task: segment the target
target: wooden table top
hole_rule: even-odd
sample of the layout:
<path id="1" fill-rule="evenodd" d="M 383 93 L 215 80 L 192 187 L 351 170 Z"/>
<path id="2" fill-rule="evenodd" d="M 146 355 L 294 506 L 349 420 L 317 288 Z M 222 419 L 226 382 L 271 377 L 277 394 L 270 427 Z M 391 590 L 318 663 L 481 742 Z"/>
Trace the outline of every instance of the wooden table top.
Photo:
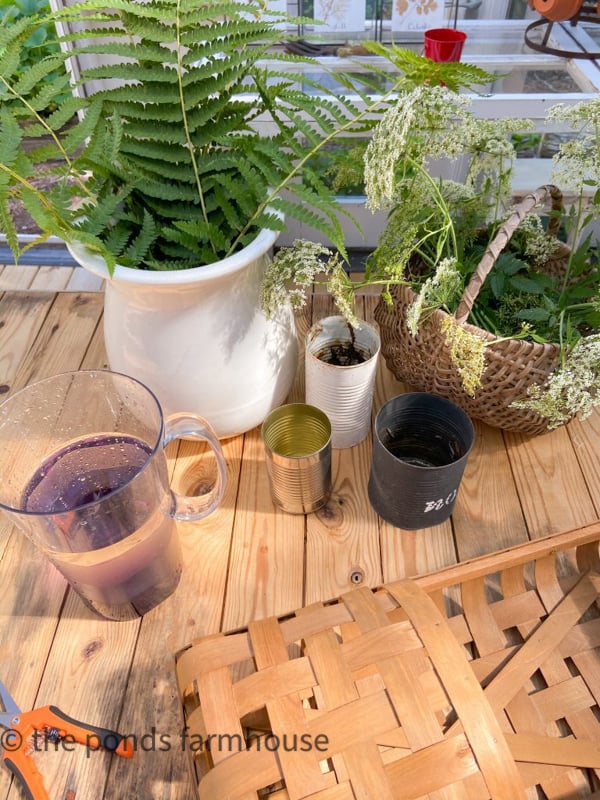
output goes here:
<path id="1" fill-rule="evenodd" d="M 142 619 L 129 622 L 109 622 L 93 616 L 31 544 L 3 515 L 0 521 L 0 677 L 24 710 L 51 703 L 75 718 L 137 737 L 137 751 L 131 761 L 81 748 L 44 752 L 34 755 L 51 797 L 72 800 L 151 800 L 193 800 L 194 792 L 181 737 L 182 720 L 174 676 L 174 654 L 195 638 L 244 625 L 251 620 L 286 613 L 308 603 L 335 598 L 352 586 L 350 575 L 359 573 L 368 587 L 433 570 L 532 539 L 592 523 L 600 517 L 600 414 L 532 439 L 476 424 L 476 442 L 466 469 L 452 520 L 424 531 L 402 531 L 380 521 L 368 502 L 366 489 L 371 455 L 370 439 L 351 449 L 333 451 L 333 495 L 325 509 L 306 517 L 287 515 L 272 506 L 259 429 L 222 443 L 228 464 L 228 487 L 219 511 L 198 523 L 180 523 L 185 560 L 182 581 L 174 595 Z M 16 273 L 6 268 L 0 275 L 0 397 L 37 379 L 67 370 L 106 366 L 101 323 L 103 298 L 101 291 L 81 291 L 66 273 Z M 196 443 L 184 442 L 172 445 L 168 455 L 175 488 L 185 491 L 203 479 L 210 467 Z M 375 410 L 388 398 L 405 390 L 380 362 L 376 387 Z M 327 296 L 315 295 L 298 323 L 301 337 L 311 321 L 331 312 Z M 0 800 L 23 798 L 4 767 L 0 771 Z M 303 400 L 303 374 L 301 368 L 290 399 Z M 368 318 L 376 298 L 360 298 L 359 308 Z"/>

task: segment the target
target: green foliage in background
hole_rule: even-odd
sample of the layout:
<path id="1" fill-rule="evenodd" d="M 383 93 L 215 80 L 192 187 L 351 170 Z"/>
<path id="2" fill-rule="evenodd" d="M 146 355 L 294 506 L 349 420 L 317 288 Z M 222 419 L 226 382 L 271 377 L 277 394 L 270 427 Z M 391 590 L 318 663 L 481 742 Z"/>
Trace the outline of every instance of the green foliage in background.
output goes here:
<path id="1" fill-rule="evenodd" d="M 16 74 L 25 72 L 46 57 L 58 54 L 60 49 L 54 24 L 48 21 L 35 27 L 23 42 L 20 68 Z M 28 19 L 48 12 L 48 0 L 0 0 L 0 26 L 6 26 L 14 24 L 23 19 Z M 44 81 L 53 81 L 61 78 L 66 73 L 61 65 L 59 69 L 44 76 Z M 8 102 L 9 98 L 4 98 L 4 102 Z M 66 92 L 59 96 L 66 97 Z"/>

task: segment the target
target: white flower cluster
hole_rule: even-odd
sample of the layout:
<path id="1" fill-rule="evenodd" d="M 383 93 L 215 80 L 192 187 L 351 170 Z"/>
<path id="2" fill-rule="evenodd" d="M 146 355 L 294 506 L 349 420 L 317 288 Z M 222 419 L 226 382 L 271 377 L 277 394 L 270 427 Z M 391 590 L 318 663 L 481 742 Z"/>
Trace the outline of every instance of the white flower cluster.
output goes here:
<path id="1" fill-rule="evenodd" d="M 456 157 L 463 151 L 464 146 L 461 129 L 457 121 L 465 116 L 464 110 L 469 100 L 448 91 L 445 87 L 422 86 L 399 96 L 397 103 L 383 115 L 374 132 L 365 153 L 365 182 L 368 207 L 373 211 L 388 208 L 394 203 L 397 167 L 402 163 L 410 168 L 411 162 L 418 168 L 424 164 L 426 157 L 435 158 L 443 156 Z"/>
<path id="2" fill-rule="evenodd" d="M 456 266 L 456 258 L 445 258 L 440 261 L 434 274 L 423 283 L 417 297 L 407 310 L 406 322 L 412 336 L 417 336 L 419 324 L 423 316 L 439 308 L 453 304 L 462 292 L 462 277 Z"/>
<path id="3" fill-rule="evenodd" d="M 339 261 L 332 268 L 327 285 L 327 290 L 332 296 L 337 308 L 351 326 L 357 328 L 360 324 L 355 312 L 354 303 L 354 287 L 350 279 Z"/>
<path id="4" fill-rule="evenodd" d="M 468 395 L 473 396 L 481 385 L 481 379 L 486 367 L 485 352 L 487 344 L 485 339 L 455 322 L 455 318 L 449 315 L 442 320 L 442 330 L 445 336 L 445 342 L 449 350 L 450 358 L 460 377 L 463 388 Z"/>
<path id="5" fill-rule="evenodd" d="M 305 306 L 307 289 L 313 284 L 318 275 L 332 271 L 337 263 L 338 257 L 324 246 L 305 240 L 296 240 L 292 247 L 279 249 L 266 268 L 261 287 L 261 306 L 268 317 L 272 316 L 279 307 L 288 303 L 295 309 Z"/>
<path id="6" fill-rule="evenodd" d="M 565 363 L 549 377 L 544 387 L 533 385 L 528 392 L 528 400 L 516 401 L 511 405 L 519 408 L 532 410 L 548 420 L 548 429 L 553 429 L 567 422 L 579 412 L 584 420 L 600 402 L 600 333 L 579 339 L 565 359 Z"/>
<path id="7" fill-rule="evenodd" d="M 571 139 L 561 142 L 558 151 L 553 158 L 552 181 L 562 188 L 575 189 L 578 193 L 586 183 L 591 182 L 596 185 L 600 184 L 600 99 L 595 99 L 579 103 L 570 107 L 560 104 L 550 107 L 547 116 L 548 121 L 569 122 L 577 131 L 576 136 Z"/>
<path id="8" fill-rule="evenodd" d="M 560 242 L 554 237 L 548 235 L 545 230 L 542 222 L 538 214 L 530 213 L 523 218 L 519 226 L 520 233 L 522 233 L 524 241 L 524 254 L 530 261 L 531 265 L 537 268 L 542 268 L 555 253 L 556 253 L 560 246 Z"/>

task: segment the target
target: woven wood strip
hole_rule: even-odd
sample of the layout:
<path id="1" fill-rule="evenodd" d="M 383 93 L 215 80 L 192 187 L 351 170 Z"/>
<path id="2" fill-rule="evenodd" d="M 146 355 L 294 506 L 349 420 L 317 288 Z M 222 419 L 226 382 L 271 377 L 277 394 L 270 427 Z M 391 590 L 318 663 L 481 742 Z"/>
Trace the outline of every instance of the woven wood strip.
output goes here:
<path id="1" fill-rule="evenodd" d="M 286 778 L 286 787 L 291 800 L 296 800 L 326 788 L 326 781 L 320 769 L 317 754 L 313 749 L 303 749 L 299 747 L 283 747 L 278 750 L 278 758 Z M 286 694 L 279 694 L 269 699 L 268 694 L 264 698 L 267 714 L 275 730 L 291 742 L 298 736 L 301 742 L 310 739 L 310 732 L 304 716 L 300 694 L 290 690 L 289 685 Z M 289 655 L 280 628 L 276 619 L 272 618 L 249 624 L 248 630 L 257 668 L 261 670 L 289 663 Z"/>
<path id="2" fill-rule="evenodd" d="M 482 690 L 457 643 L 443 623 L 443 619 L 429 597 L 415 583 L 397 582 L 387 588 L 407 612 L 425 646 L 457 713 L 487 785 L 492 800 L 525 797 L 524 788 L 497 721 L 485 698 Z"/>
<path id="3" fill-rule="evenodd" d="M 402 581 L 372 591 L 362 587 L 333 602 L 300 610 L 286 618 L 253 622 L 244 630 L 195 642 L 177 656 L 177 673 L 181 703 L 189 734 L 211 743 L 194 757 L 193 770 L 200 800 L 357 800 L 420 800 L 477 800 L 543 797 L 552 800 L 598 797 L 600 782 L 600 658 L 599 574 L 575 572 L 577 565 L 598 566 L 599 524 L 519 546 L 409 581 Z M 269 747 L 296 737 L 311 747 Z"/>
<path id="4" fill-rule="evenodd" d="M 597 598 L 598 594 L 596 587 L 587 577 L 583 577 L 540 626 L 532 637 L 527 640 L 510 661 L 510 668 L 506 668 L 495 677 L 486 688 L 485 694 L 493 708 L 498 709 L 507 704 L 514 696 L 517 687 L 521 686 L 543 663 L 558 645 L 571 627 L 577 623 L 583 614 Z"/>

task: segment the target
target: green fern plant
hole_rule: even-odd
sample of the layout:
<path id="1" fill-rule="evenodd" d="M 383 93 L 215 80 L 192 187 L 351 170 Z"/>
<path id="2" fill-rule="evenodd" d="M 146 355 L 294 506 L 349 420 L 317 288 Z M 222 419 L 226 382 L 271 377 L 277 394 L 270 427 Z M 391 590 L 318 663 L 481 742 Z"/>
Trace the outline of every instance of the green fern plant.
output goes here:
<path id="1" fill-rule="evenodd" d="M 112 269 L 115 263 L 158 269 L 185 268 L 217 260 L 246 245 L 262 227 L 281 229 L 283 214 L 304 220 L 341 244 L 342 237 L 334 203 L 320 176 L 306 165 L 306 155 L 333 136 L 338 127 L 349 128 L 357 112 L 350 102 L 342 98 L 334 102 L 318 91 L 307 94 L 292 69 L 281 69 L 272 48 L 281 38 L 280 17 L 268 13 L 261 2 L 177 0 L 144 3 L 116 0 L 108 11 L 103 2 L 89 0 L 45 17 L 34 16 L 0 28 L 0 223 L 16 255 L 18 250 L 16 229 L 10 213 L 10 199 L 19 197 L 44 234 L 79 241 L 102 254 Z M 100 86 L 88 97 L 64 96 L 65 80 L 45 82 L 67 59 L 68 52 L 54 54 L 23 70 L 24 47 L 32 32 L 51 21 L 74 22 L 86 18 L 86 31 L 60 37 L 63 44 L 73 40 L 75 54 L 106 56 L 110 64 L 84 69 L 76 86 Z M 48 194 L 37 190 L 35 180 L 48 162 L 57 182 Z M 259 134 L 253 124 L 261 116 L 271 120 L 270 135 Z M 49 143 L 28 149 L 27 141 L 44 135 Z"/>
<path id="2" fill-rule="evenodd" d="M 86 0 L 46 16 L 36 16 L 0 27 L 0 224 L 17 258 L 20 250 L 10 202 L 19 197 L 43 233 L 38 242 L 51 235 L 84 244 L 104 257 L 111 271 L 115 264 L 150 269 L 182 269 L 216 261 L 249 244 L 261 228 L 282 229 L 284 216 L 297 219 L 328 237 L 343 254 L 344 246 L 337 202 L 314 164 L 314 154 L 340 134 L 362 134 L 374 125 L 372 111 L 385 108 L 400 83 L 415 78 L 400 76 L 383 98 L 364 94 L 343 75 L 335 76 L 341 90 L 336 97 L 294 70 L 294 63 L 311 60 L 276 53 L 288 16 L 269 12 L 267 0 L 112 0 L 109 9 L 102 0 Z M 68 60 L 69 52 L 55 53 L 23 69 L 24 46 L 35 29 L 49 23 L 80 23 L 85 18 L 85 29 L 59 37 L 78 56 L 98 55 L 110 63 L 84 69 L 71 94 L 65 97 L 65 79 L 46 81 Z M 401 68 L 409 66 L 421 80 L 427 59 L 411 58 L 395 47 L 391 52 Z M 46 169 L 57 179 L 48 193 L 36 189 L 36 179 Z M 27 140 L 45 135 L 48 144 L 27 148 Z M 255 124 L 260 118 L 269 120 L 269 133 L 259 132 Z M 470 67 L 467 83 L 486 75 Z M 79 96 L 79 90 L 94 85 L 90 96 Z"/>

